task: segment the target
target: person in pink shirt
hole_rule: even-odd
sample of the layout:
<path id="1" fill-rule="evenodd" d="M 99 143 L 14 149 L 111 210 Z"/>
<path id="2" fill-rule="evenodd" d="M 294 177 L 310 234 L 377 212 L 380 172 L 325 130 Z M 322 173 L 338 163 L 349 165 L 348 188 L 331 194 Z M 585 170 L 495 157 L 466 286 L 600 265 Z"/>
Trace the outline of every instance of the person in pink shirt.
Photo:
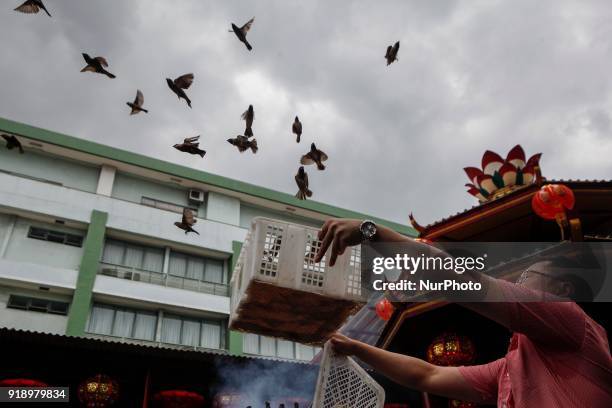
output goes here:
<path id="1" fill-rule="evenodd" d="M 538 408 L 569 407 L 612 408 L 612 360 L 606 331 L 593 320 L 573 301 L 532 301 L 539 296 L 556 299 L 572 297 L 578 289 L 577 282 L 566 278 L 561 268 L 551 260 L 537 263 L 528 268 L 516 283 L 482 276 L 488 294 L 497 299 L 508 299 L 508 302 L 461 303 L 461 305 L 502 325 L 513 332 L 508 351 L 504 357 L 484 365 L 453 367 L 436 366 L 418 358 L 390 352 L 349 338 L 337 332 L 329 339 L 336 352 L 357 357 L 385 376 L 406 387 L 445 397 L 484 404 L 495 404 L 499 407 L 534 407 Z M 323 244 L 314 261 L 319 261 L 330 246 L 329 262 L 331 266 L 347 247 L 367 240 L 385 242 L 405 242 L 418 246 L 414 240 L 380 226 L 364 225 L 367 221 L 334 219 L 326 222 L 318 235 Z"/>

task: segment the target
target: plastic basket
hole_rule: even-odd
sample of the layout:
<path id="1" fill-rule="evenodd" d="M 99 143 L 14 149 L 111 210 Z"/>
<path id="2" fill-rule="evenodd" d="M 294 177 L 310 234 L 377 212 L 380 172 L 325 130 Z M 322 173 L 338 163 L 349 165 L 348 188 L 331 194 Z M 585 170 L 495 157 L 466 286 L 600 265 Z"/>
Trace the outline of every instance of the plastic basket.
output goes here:
<path id="1" fill-rule="evenodd" d="M 317 264 L 313 260 L 321 244 L 317 237 L 319 229 L 261 217 L 255 217 L 244 243 L 231 278 L 230 329 L 277 337 L 302 343 L 320 345 L 345 322 L 348 317 L 365 304 L 368 294 L 362 286 L 361 267 L 361 248 L 357 245 L 338 257 L 334 267 L 327 265 L 327 255 Z"/>
<path id="2" fill-rule="evenodd" d="M 384 389 L 375 381 L 350 357 L 339 355 L 333 352 L 331 344 L 327 342 L 324 347 L 322 360 L 318 376 L 312 408 L 380 408 L 384 407 L 385 394 Z"/>

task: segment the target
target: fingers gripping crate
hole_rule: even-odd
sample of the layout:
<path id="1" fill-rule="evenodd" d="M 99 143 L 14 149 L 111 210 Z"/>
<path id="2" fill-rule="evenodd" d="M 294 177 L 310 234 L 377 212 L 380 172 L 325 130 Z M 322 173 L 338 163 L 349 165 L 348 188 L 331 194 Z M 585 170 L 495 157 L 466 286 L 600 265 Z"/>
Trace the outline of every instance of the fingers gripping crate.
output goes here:
<path id="1" fill-rule="evenodd" d="M 366 302 L 367 295 L 362 287 L 359 246 L 347 249 L 344 254 L 339 256 L 333 268 L 327 264 L 328 252 L 319 264 L 313 260 L 321 245 L 318 239 L 318 230 L 314 228 L 256 216 L 253 220 L 233 272 L 231 283 L 230 329 L 277 337 L 308 344 L 321 344 L 344 323 L 346 319 Z"/>
<path id="2" fill-rule="evenodd" d="M 330 342 L 325 344 L 318 376 L 312 408 L 336 408 L 340 407 L 353 408 L 380 408 L 384 407 L 385 393 L 383 388 L 367 374 L 365 370 L 349 357 L 339 355 L 333 352 Z"/>

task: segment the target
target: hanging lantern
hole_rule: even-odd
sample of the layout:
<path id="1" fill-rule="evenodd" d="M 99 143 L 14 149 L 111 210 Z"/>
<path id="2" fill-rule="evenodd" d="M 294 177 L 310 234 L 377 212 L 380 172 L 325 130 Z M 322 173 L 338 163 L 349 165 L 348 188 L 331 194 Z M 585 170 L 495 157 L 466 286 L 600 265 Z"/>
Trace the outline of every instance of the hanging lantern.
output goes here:
<path id="1" fill-rule="evenodd" d="M 388 321 L 391 317 L 392 316 L 394 311 L 394 307 L 391 303 L 390 301 L 385 298 L 384 298 L 377 302 L 376 307 L 376 312 L 379 317 L 383 320 Z"/>
<path id="2" fill-rule="evenodd" d="M 564 240 L 564 229 L 567 224 L 567 219 L 566 210 L 572 210 L 576 201 L 572 190 L 567 186 L 560 184 L 550 184 L 542 186 L 540 190 L 533 195 L 532 202 L 532 207 L 535 213 L 542 218 L 548 220 L 555 220 L 559 226 L 561 231 L 561 239 Z"/>
<path id="3" fill-rule="evenodd" d="M 0 387 L 48 387 L 48 384 L 41 381 L 23 378 L 16 378 L 12 379 L 8 379 L 0 380 Z"/>
<path id="4" fill-rule="evenodd" d="M 204 397 L 196 392 L 181 390 L 167 390 L 158 392 L 154 395 L 153 399 L 157 406 L 164 408 L 201 408 L 204 404 Z"/>
<path id="5" fill-rule="evenodd" d="M 119 397 L 119 385 L 114 379 L 104 374 L 98 374 L 87 379 L 80 384 L 78 388 L 78 397 L 81 403 L 88 408 L 103 408 L 108 407 L 115 403 Z"/>
<path id="6" fill-rule="evenodd" d="M 458 335 L 455 333 L 445 333 L 435 338 L 429 346 L 426 353 L 428 362 L 441 366 L 453 366 L 469 364 L 473 361 L 475 354 L 474 346 L 472 342 L 468 337 Z"/>
<path id="7" fill-rule="evenodd" d="M 427 361 L 433 364 L 443 366 L 456 366 L 469 364 L 474 361 L 475 351 L 473 343 L 468 337 L 459 335 L 455 333 L 444 333 L 434 339 L 427 349 Z M 449 408 L 469 408 L 476 407 L 474 403 L 452 399 L 449 402 Z"/>

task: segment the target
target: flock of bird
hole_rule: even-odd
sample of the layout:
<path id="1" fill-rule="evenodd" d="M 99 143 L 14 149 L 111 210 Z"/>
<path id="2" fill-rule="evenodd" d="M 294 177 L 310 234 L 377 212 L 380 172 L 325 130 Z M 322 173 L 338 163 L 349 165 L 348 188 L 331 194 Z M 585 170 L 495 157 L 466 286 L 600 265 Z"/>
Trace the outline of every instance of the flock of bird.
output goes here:
<path id="1" fill-rule="evenodd" d="M 315 164 L 318 170 L 325 170 L 324 163 L 328 158 L 327 154 L 317 148 L 313 141 L 308 152 L 300 157 L 300 165 L 294 179 L 298 187 L 298 192 L 295 196 L 302 201 L 313 195 L 309 187 L 308 175 L 303 166 Z M 240 117 L 246 124 L 244 133 L 226 141 L 236 147 L 240 153 L 251 150 L 253 154 L 257 153 L 258 147 L 257 141 L 254 137 L 253 126 L 255 115 L 253 105 L 249 105 L 247 109 Z M 184 99 L 188 107 L 191 108 L 191 101 L 185 91 L 190 87 L 194 80 L 194 73 L 188 73 L 174 79 L 166 78 L 167 85 L 174 94 L 180 99 Z M 111 79 L 117 77 L 106 69 L 109 67 L 108 61 L 103 56 L 91 57 L 86 53 L 82 54 L 86 64 L 80 72 L 90 72 L 104 75 Z M 206 151 L 199 147 L 199 135 L 194 137 L 187 137 L 181 142 L 172 146 L 181 152 L 205 157 Z M 51 15 L 41 0 L 27 0 L 13 10 L 33 15 L 43 10 L 50 18 Z M 250 52 L 253 48 L 246 37 L 254 22 L 252 17 L 248 22 L 240 27 L 232 23 L 229 32 L 233 32 Z M 199 234 L 193 227 L 197 221 L 192 210 L 185 208 L 181 222 L 175 222 L 175 226 L 185 231 L 185 234 L 192 232 Z M 144 107 L 144 94 L 137 89 L 135 100 L 126 103 L 130 108 L 130 115 L 149 112 Z M 398 60 L 399 41 L 387 47 L 385 58 L 388 65 Z M 18 139 L 13 135 L 6 135 L 1 135 L 6 141 L 6 147 L 10 150 L 16 147 L 23 155 L 24 151 Z M 302 132 L 302 124 L 297 115 L 292 125 L 292 133 L 296 135 L 296 142 L 300 144 Z"/>

